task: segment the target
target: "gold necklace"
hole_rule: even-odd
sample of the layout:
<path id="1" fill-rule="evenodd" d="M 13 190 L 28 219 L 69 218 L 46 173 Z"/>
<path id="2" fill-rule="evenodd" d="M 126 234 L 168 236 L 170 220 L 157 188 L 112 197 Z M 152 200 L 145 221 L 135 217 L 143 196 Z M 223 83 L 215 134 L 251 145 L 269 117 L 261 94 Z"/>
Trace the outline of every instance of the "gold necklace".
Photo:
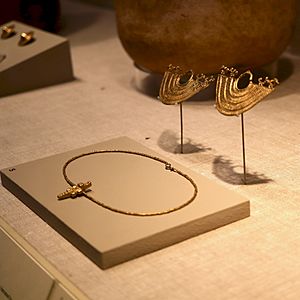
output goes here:
<path id="1" fill-rule="evenodd" d="M 63 174 L 65 181 L 72 187 L 57 196 L 58 200 L 69 198 L 74 198 L 78 196 L 82 195 L 90 200 L 106 209 L 117 213 L 134 216 L 155 216 L 167 214 L 181 209 L 188 205 L 197 197 L 198 189 L 196 183 L 186 174 L 175 168 L 168 162 L 160 158 L 143 153 L 133 151 L 125 150 L 98 150 L 81 154 L 80 154 L 71 158 L 64 164 L 63 169 Z M 92 184 L 90 181 L 84 183 L 80 183 L 76 184 L 71 181 L 67 175 L 67 168 L 70 163 L 74 161 L 83 157 L 92 155 L 97 154 L 102 154 L 104 153 L 122 153 L 131 155 L 135 155 L 151 159 L 158 162 L 164 164 L 166 170 L 174 172 L 188 180 L 194 188 L 194 192 L 191 198 L 186 201 L 180 205 L 163 211 L 151 212 L 135 212 L 127 211 L 112 207 L 104 203 L 99 201 L 88 194 L 87 193 Z"/>

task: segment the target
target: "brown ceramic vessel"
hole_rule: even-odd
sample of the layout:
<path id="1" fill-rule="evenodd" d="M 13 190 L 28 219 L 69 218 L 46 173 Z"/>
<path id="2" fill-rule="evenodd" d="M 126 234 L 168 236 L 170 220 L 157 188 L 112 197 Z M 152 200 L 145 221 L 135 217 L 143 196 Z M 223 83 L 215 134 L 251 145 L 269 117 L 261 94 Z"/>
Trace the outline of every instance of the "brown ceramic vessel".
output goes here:
<path id="1" fill-rule="evenodd" d="M 163 73 L 169 64 L 179 65 L 184 69 L 192 69 L 198 73 L 217 73 L 222 65 L 235 66 L 242 68 L 256 68 L 271 63 L 279 57 L 288 44 L 292 35 L 296 14 L 296 0 L 179 0 L 115 0 L 118 31 L 120 39 L 125 49 L 134 62 L 141 67 L 156 73 Z"/>

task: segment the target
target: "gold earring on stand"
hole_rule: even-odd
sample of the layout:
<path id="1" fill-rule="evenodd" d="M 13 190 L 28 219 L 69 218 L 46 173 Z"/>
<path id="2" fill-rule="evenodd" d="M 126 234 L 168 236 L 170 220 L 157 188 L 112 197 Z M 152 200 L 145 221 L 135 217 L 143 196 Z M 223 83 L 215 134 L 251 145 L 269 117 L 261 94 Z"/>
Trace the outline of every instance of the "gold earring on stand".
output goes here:
<path id="1" fill-rule="evenodd" d="M 14 31 L 15 25 L 11 25 L 7 26 L 3 26 L 2 29 L 1 39 L 6 39 L 10 37 L 11 37 L 16 34 L 16 33 L 15 29 Z"/>
<path id="2" fill-rule="evenodd" d="M 216 109 L 222 114 L 228 116 L 241 116 L 242 143 L 243 155 L 243 180 L 244 184 L 247 184 L 246 177 L 246 166 L 245 149 L 244 126 L 244 118 L 243 113 L 249 110 L 271 93 L 279 82 L 277 78 L 272 79 L 264 78 L 266 79 L 258 78 L 258 84 L 252 83 L 253 75 L 249 70 L 238 76 L 238 72 L 236 69 L 223 66 L 219 75 L 218 74 L 216 89 Z M 249 83 L 247 87 L 243 88 L 238 87 L 239 82 L 244 76 L 249 76 Z"/>
<path id="3" fill-rule="evenodd" d="M 176 67 L 170 64 L 167 71 L 164 74 L 164 76 L 160 86 L 159 96 L 158 99 L 162 101 L 162 103 L 167 105 L 178 104 L 180 105 L 180 117 L 181 139 L 181 153 L 183 153 L 183 119 L 182 102 L 188 99 L 197 93 L 204 89 L 208 87 L 213 80 L 214 82 L 214 76 L 207 76 L 203 74 L 194 74 L 192 70 L 190 70 L 187 72 L 183 72 L 178 66 Z"/>
<path id="4" fill-rule="evenodd" d="M 25 32 L 21 33 L 20 38 L 18 45 L 20 46 L 24 46 L 29 44 L 33 42 L 35 40 L 34 36 L 34 32 L 32 31 L 28 32 Z"/>

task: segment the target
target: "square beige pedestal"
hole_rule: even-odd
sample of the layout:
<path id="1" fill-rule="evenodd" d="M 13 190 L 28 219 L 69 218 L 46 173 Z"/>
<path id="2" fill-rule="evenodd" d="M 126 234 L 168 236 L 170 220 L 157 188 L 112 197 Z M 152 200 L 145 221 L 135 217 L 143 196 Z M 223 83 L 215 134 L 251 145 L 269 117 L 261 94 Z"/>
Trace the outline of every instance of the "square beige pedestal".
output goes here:
<path id="1" fill-rule="evenodd" d="M 5 24 L 1 25 L 1 29 L 5 26 L 14 26 L 15 34 L 6 39 L 0 38 L 0 56 L 3 60 L 0 63 L 0 97 L 4 96 L 52 85 L 74 80 L 69 41 L 65 38 L 42 30 L 17 21 L 12 21 Z M 32 32 L 34 40 L 26 45 L 20 46 L 19 42 L 21 33 L 27 33 Z"/>
<path id="2" fill-rule="evenodd" d="M 140 144 L 126 137 L 121 137 L 104 142 L 5 169 L 1 171 L 2 184 L 17 197 L 99 266 L 104 269 L 184 240 L 249 216 L 250 212 L 249 200 L 219 185 L 175 162 L 165 158 Z M 62 173 L 63 165 L 72 157 L 96 150 L 124 150 L 142 153 L 160 158 L 169 162 L 177 169 L 189 176 L 196 185 L 198 190 L 197 196 L 190 204 L 178 210 L 167 214 L 150 216 L 132 216 L 111 211 L 83 196 L 72 199 L 58 200 L 57 195 L 69 187 Z M 100 153 L 78 158 L 69 164 L 66 170 L 67 174 L 71 181 L 78 183 L 90 180 L 93 185 L 87 194 L 97 201 L 125 212 L 150 213 L 165 211 L 181 205 L 191 199 L 195 191 L 195 187 L 182 175 L 165 169 L 164 163 L 144 156 L 122 153 Z"/>

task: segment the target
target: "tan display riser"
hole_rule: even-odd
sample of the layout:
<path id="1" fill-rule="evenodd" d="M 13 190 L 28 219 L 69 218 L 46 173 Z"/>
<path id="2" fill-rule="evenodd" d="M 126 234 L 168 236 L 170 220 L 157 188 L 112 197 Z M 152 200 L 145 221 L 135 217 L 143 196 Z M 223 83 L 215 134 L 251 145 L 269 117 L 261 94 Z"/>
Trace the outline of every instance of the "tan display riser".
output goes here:
<path id="1" fill-rule="evenodd" d="M 0 63 L 0 96 L 4 96 L 42 87 L 69 81 L 74 79 L 71 58 L 69 43 L 67 39 L 44 31 L 16 21 L 12 21 L 2 25 L 1 28 L 4 26 L 15 25 L 16 34 L 6 39 L 0 38 L 0 56 L 5 58 Z M 26 33 L 34 31 L 34 41 L 24 46 L 19 46 L 20 36 L 21 33 Z"/>
<path id="2" fill-rule="evenodd" d="M 2 184 L 100 267 L 107 268 L 217 228 L 249 216 L 250 212 L 249 201 L 240 195 L 221 186 L 177 163 L 161 156 L 127 137 L 121 137 L 104 142 L 5 169 L 1 171 Z M 117 150 L 115 149 L 134 151 L 158 157 L 171 163 L 173 167 L 190 176 L 197 186 L 198 193 L 194 201 L 187 206 L 177 211 L 163 215 L 142 217 L 117 213 L 104 208 L 88 199 L 82 196 L 73 199 L 57 200 L 57 195 L 65 190 L 68 186 L 62 174 L 62 168 L 65 162 L 76 155 L 96 150 Z M 195 189 L 188 180 L 174 172 L 166 171 L 164 164 L 145 157 L 120 153 L 102 153 L 79 158 L 71 163 L 66 170 L 70 179 L 76 183 L 91 180 L 93 184 L 88 194 L 107 205 L 126 211 L 145 212 L 163 211 L 177 206 L 191 198 Z"/>

